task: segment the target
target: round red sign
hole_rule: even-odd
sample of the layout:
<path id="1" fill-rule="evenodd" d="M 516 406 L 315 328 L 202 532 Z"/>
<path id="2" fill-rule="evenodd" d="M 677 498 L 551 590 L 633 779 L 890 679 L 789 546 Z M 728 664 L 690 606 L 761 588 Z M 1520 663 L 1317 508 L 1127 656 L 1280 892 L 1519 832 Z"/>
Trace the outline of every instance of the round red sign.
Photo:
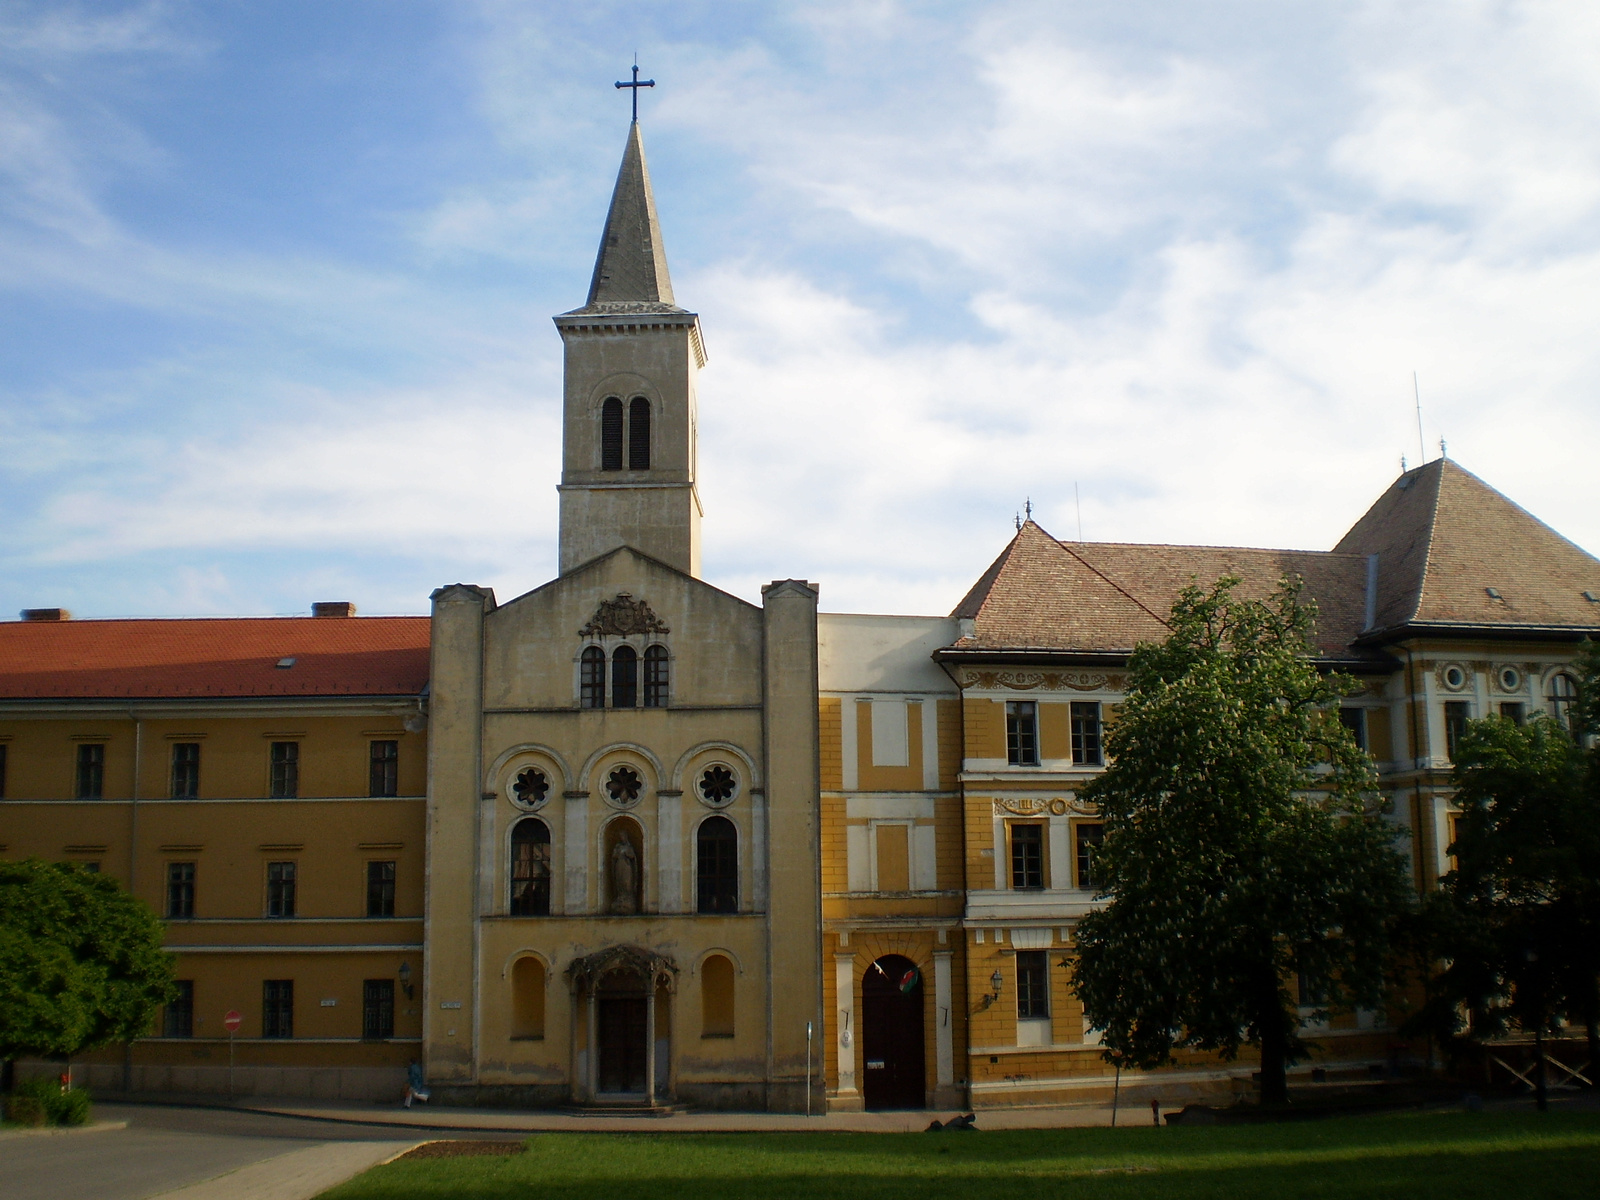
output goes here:
<path id="1" fill-rule="evenodd" d="M 236 1031 L 242 1026 L 242 1016 L 240 1012 L 236 1010 L 229 1010 L 225 1015 L 223 1019 L 223 1024 L 226 1030 L 231 1033 Z"/>

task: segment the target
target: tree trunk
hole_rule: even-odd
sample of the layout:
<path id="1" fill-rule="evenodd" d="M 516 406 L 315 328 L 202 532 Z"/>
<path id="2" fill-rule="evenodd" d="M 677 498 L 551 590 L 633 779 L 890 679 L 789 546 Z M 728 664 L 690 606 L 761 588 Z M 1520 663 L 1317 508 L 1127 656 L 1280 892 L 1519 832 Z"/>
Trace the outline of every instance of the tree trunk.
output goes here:
<path id="1" fill-rule="evenodd" d="M 1595 1012 L 1591 1009 L 1586 1021 L 1588 1062 L 1588 1069 L 1586 1073 L 1589 1079 L 1588 1088 L 1595 1091 L 1600 1085 L 1600 1020 Z"/>
<path id="2" fill-rule="evenodd" d="M 1287 1034 L 1282 1011 L 1274 1003 L 1270 1010 L 1263 1012 L 1260 1025 L 1261 1036 L 1260 1051 L 1260 1102 L 1264 1105 L 1282 1105 L 1288 1103 L 1286 1074 L 1287 1066 Z"/>
<path id="3" fill-rule="evenodd" d="M 15 1082 L 15 1064 L 13 1059 L 6 1058 L 0 1061 L 0 1094 L 9 1094 L 14 1090 Z"/>

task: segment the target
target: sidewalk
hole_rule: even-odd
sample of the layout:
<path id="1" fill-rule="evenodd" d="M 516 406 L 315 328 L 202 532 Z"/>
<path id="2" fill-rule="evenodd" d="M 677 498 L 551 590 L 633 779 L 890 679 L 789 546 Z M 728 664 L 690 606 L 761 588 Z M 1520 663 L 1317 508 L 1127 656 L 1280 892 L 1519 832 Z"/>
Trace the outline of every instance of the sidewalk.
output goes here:
<path id="1" fill-rule="evenodd" d="M 464 1131 L 522 1134 L 550 1132 L 921 1132 L 935 1119 L 948 1120 L 955 1111 L 919 1111 L 836 1113 L 808 1118 L 801 1115 L 739 1112 L 677 1112 L 662 1116 L 608 1116 L 557 1110 L 515 1110 L 418 1105 L 408 1110 L 398 1105 L 269 1097 L 242 1097 L 230 1102 L 216 1097 L 150 1095 L 127 1098 L 127 1102 L 210 1107 L 321 1121 L 395 1128 L 398 1136 L 413 1130 L 425 1133 Z M 1061 1106 L 988 1110 L 978 1113 L 978 1129 L 1040 1129 L 1110 1126 L 1110 1105 Z M 1120 1107 L 1118 1125 L 1151 1124 L 1147 1103 Z"/>

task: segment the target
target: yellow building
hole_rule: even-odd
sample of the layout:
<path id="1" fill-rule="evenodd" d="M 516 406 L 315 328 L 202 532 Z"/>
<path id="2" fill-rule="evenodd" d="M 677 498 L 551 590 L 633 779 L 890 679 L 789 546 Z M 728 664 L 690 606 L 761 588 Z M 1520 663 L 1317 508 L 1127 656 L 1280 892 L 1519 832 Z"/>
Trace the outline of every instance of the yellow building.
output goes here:
<path id="1" fill-rule="evenodd" d="M 701 580 L 695 379 L 706 358 L 698 317 L 675 303 L 637 124 L 630 129 L 586 304 L 554 319 L 566 353 L 559 577 L 507 602 L 470 583 L 438 588 L 429 618 L 360 618 L 349 604 L 318 604 L 309 619 L 78 621 L 48 609 L 0 625 L 0 856 L 62 859 L 114 874 L 166 918 L 184 989 L 145 1040 L 90 1057 L 95 1087 L 399 1099 L 408 1062 L 421 1061 L 438 1103 L 830 1109 L 1058 1103 L 1100 1098 L 1113 1082 L 1069 986 L 1073 927 L 1094 903 L 1098 817 L 1077 794 L 1100 769 L 1134 645 L 1164 635 L 1162 619 L 1182 585 L 1235 573 L 1251 596 L 1296 573 L 1320 607 L 1319 660 L 1367 682 L 1343 716 L 1376 759 L 1423 891 L 1447 868 L 1452 740 L 1471 716 L 1566 711 L 1579 638 L 1600 632 L 1600 563 L 1446 459 L 1401 475 L 1332 552 L 1060 542 L 1029 521 L 948 617 L 819 613 L 817 584 L 777 580 L 754 606 Z M 1324 1068 L 1362 1070 L 1407 1054 L 1378 1013 L 1356 1013 L 1316 1031 Z M 1251 1067 L 1192 1055 L 1173 1068 L 1122 1082 L 1179 1096 L 1247 1080 Z"/>

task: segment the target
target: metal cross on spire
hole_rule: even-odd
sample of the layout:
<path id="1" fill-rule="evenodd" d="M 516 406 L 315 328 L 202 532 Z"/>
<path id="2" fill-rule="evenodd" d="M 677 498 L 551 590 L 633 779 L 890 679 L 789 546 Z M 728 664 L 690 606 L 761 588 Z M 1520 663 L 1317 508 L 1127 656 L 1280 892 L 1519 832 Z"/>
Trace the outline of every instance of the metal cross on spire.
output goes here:
<path id="1" fill-rule="evenodd" d="M 632 82 L 619 81 L 614 84 L 617 89 L 627 88 L 631 89 L 632 105 L 632 120 L 636 125 L 638 117 L 638 89 L 644 87 L 655 87 L 654 79 L 640 81 L 639 76 L 639 68 L 636 62 L 632 68 Z"/>

